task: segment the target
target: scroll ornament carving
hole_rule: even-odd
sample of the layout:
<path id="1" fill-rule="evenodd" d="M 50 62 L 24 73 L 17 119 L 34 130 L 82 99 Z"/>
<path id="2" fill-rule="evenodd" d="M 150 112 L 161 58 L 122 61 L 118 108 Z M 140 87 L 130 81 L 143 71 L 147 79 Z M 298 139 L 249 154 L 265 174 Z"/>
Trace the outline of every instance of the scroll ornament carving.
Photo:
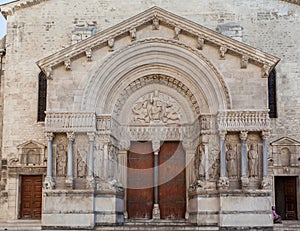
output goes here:
<path id="1" fill-rule="evenodd" d="M 175 102 L 175 101 L 157 91 L 156 91 L 144 97 L 133 106 L 132 111 L 132 121 L 135 122 L 145 122 L 143 123 L 157 122 L 170 123 L 179 122 L 180 118 L 179 111 L 179 106 Z"/>

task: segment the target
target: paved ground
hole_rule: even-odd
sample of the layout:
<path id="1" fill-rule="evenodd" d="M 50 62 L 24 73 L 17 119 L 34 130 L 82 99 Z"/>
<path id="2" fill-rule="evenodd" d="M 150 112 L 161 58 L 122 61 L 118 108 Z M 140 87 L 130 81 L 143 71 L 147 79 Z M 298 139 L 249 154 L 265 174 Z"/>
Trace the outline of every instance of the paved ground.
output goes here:
<path id="1" fill-rule="evenodd" d="M 41 230 L 40 221 L 22 221 L 18 220 L 13 222 L 0 223 L 0 231 L 13 231 L 17 230 L 22 231 L 30 231 Z M 284 220 L 282 224 L 275 224 L 274 227 L 274 231 L 300 231 L 300 220 L 296 220 L 298 221 L 285 221 Z M 153 230 L 173 230 L 173 231 L 178 230 L 219 230 L 214 228 L 206 229 L 201 229 L 200 227 L 194 228 L 196 229 L 189 227 L 178 227 L 178 226 L 174 229 L 174 227 L 170 229 L 166 227 L 156 227 L 156 229 L 150 229 Z M 124 225 L 120 227 L 111 227 L 112 229 L 108 227 L 105 228 L 109 228 L 107 229 L 101 229 L 105 227 L 98 227 L 97 226 L 96 230 L 145 230 L 146 229 L 137 229 L 133 227 L 131 228 L 133 229 L 128 229 L 128 226 L 124 229 Z"/>

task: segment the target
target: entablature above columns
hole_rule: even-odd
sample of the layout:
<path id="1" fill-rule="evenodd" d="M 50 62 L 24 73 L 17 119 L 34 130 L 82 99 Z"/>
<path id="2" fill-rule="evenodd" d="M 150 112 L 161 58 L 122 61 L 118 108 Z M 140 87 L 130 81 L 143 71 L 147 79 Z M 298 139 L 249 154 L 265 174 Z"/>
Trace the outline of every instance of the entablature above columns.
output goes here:
<path id="1" fill-rule="evenodd" d="M 263 109 L 259 110 L 233 110 L 219 111 L 217 117 L 218 130 L 221 131 L 269 131 L 270 129 L 270 120 L 268 112 L 270 110 L 266 109 Z"/>

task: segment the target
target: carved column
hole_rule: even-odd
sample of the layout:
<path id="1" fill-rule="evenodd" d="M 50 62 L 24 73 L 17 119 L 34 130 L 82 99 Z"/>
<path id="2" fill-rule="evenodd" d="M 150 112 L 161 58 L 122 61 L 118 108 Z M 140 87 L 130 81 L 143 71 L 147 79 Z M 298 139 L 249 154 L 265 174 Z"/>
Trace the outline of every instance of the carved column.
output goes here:
<path id="1" fill-rule="evenodd" d="M 268 145 L 269 131 L 262 131 L 263 146 L 263 178 L 262 183 L 261 185 L 262 189 L 271 189 L 271 180 L 268 176 Z"/>
<path id="2" fill-rule="evenodd" d="M 88 170 L 87 184 L 87 188 L 89 188 L 94 189 L 95 187 L 94 170 L 94 147 L 95 137 L 95 133 L 91 132 L 93 133 L 87 133 L 89 140 L 89 147 Z"/>
<path id="3" fill-rule="evenodd" d="M 226 175 L 226 156 L 225 141 L 225 137 L 227 132 L 225 131 L 220 131 L 219 135 L 220 137 L 220 152 L 221 150 L 220 157 L 220 178 L 218 182 L 218 187 L 221 189 L 227 189 L 229 186 L 229 181 L 227 176 Z"/>
<path id="4" fill-rule="evenodd" d="M 54 189 L 55 187 L 55 182 L 53 176 L 53 151 L 52 147 L 54 135 L 53 133 L 49 132 L 50 133 L 46 133 L 46 137 L 48 142 L 48 149 L 47 166 L 47 174 L 44 181 L 44 188 L 47 189 Z"/>
<path id="5" fill-rule="evenodd" d="M 66 186 L 73 189 L 74 188 L 73 167 L 73 155 L 74 157 L 73 149 L 73 145 L 75 138 L 75 133 L 73 132 L 69 132 L 71 133 L 67 133 L 67 137 L 69 141 L 68 148 L 68 156 L 67 171 Z"/>
<path id="6" fill-rule="evenodd" d="M 248 133 L 247 131 L 242 131 L 240 132 L 241 146 L 241 178 L 242 188 L 247 188 L 249 184 L 249 178 L 247 176 L 247 146 L 246 142 Z"/>
<path id="7" fill-rule="evenodd" d="M 160 219 L 160 211 L 158 201 L 158 178 L 159 174 L 158 169 L 158 154 L 160 147 L 160 141 L 156 140 L 157 141 L 152 141 L 152 146 L 154 153 L 154 205 L 152 213 L 152 218 L 155 219 Z"/>

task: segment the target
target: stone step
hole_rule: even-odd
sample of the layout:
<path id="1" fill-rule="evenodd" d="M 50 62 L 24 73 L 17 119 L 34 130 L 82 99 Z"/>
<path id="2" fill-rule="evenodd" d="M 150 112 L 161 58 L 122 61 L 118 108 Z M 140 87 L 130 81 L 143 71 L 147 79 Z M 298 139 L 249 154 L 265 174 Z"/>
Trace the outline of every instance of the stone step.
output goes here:
<path id="1" fill-rule="evenodd" d="M 9 231 L 13 231 L 17 230 L 24 231 L 28 231 L 41 230 L 41 221 L 39 220 L 14 220 L 16 221 L 1 222 L 0 225 L 0 230 Z"/>

